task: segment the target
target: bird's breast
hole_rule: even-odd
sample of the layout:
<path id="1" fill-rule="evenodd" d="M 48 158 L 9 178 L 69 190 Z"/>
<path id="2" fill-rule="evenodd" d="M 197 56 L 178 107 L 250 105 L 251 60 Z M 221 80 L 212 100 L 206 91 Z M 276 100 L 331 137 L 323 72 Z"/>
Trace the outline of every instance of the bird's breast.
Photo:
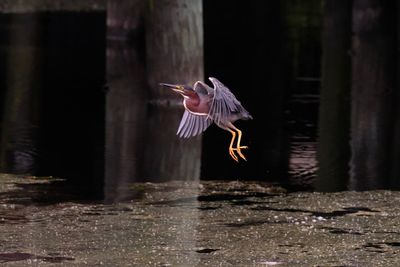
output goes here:
<path id="1" fill-rule="evenodd" d="M 186 110 L 187 110 L 193 114 L 198 115 L 205 116 L 203 115 L 208 115 L 209 109 L 209 104 L 201 101 L 197 102 L 198 103 L 188 100 L 184 100 L 183 104 Z"/>

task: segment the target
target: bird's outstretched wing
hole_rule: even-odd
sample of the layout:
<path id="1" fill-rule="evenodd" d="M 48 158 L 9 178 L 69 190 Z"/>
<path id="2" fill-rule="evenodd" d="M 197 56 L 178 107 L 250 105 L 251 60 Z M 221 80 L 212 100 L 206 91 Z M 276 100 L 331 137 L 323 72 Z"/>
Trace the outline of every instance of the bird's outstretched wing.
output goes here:
<path id="1" fill-rule="evenodd" d="M 210 81 L 214 84 L 213 92 L 214 96 L 210 107 L 209 116 L 218 124 L 227 121 L 232 113 L 240 112 L 244 109 L 240 102 L 236 98 L 230 90 L 223 84 L 218 80 L 216 78 L 210 77 Z"/>
<path id="2" fill-rule="evenodd" d="M 195 115 L 186 110 L 185 110 L 178 129 L 177 134 L 180 137 L 186 138 L 190 137 L 195 136 L 203 132 L 209 127 L 212 122 L 212 120 L 207 116 L 203 116 Z"/>
<path id="3" fill-rule="evenodd" d="M 193 88 L 198 94 L 202 95 L 206 95 L 213 94 L 213 88 L 212 88 L 202 81 L 198 81 L 194 84 Z"/>

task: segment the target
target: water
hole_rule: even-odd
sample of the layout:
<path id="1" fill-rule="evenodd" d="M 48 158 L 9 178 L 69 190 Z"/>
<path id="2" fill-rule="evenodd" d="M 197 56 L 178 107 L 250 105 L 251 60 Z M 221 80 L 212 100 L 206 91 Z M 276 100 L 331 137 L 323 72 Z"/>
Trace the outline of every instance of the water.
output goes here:
<path id="1" fill-rule="evenodd" d="M 290 175 L 291 184 L 299 186 L 305 189 L 312 188 L 312 185 L 316 178 L 317 164 L 316 152 L 317 150 L 317 127 L 318 105 L 318 95 L 312 94 L 308 95 L 296 95 L 291 98 L 287 124 L 290 135 L 289 177 Z"/>
<path id="2" fill-rule="evenodd" d="M 52 266 L 56 263 L 66 266 L 261 266 L 279 263 L 284 266 L 398 266 L 400 257 L 398 238 L 400 234 L 397 219 L 400 214 L 400 192 L 384 191 L 324 193 L 299 192 L 289 194 L 282 188 L 265 183 L 217 181 L 203 182 L 199 184 L 174 181 L 163 183 L 131 183 L 132 199 L 117 203 L 107 204 L 84 199 L 82 194 L 72 192 L 68 194 L 59 186 L 48 181 L 0 174 L 0 262 L 5 266 Z"/>

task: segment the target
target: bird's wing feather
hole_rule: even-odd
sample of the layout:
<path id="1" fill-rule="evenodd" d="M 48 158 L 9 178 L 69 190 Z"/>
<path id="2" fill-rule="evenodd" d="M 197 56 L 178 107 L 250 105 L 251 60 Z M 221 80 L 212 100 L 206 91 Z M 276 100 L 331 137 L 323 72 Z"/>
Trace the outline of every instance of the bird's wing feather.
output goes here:
<path id="1" fill-rule="evenodd" d="M 210 78 L 210 79 L 214 86 L 213 92 L 214 96 L 210 108 L 209 115 L 218 125 L 221 122 L 226 121 L 232 113 L 236 112 L 240 112 L 243 108 L 241 104 L 227 87 L 215 78 Z"/>
<path id="2" fill-rule="evenodd" d="M 194 91 L 195 91 L 199 94 L 205 95 L 209 94 L 213 94 L 214 93 L 214 89 L 209 86 L 205 83 L 201 81 L 197 81 L 194 85 L 193 87 Z"/>
<path id="3" fill-rule="evenodd" d="M 195 115 L 186 110 L 185 110 L 177 132 L 177 135 L 180 137 L 187 138 L 198 135 L 203 132 L 211 125 L 212 122 L 213 121 L 206 116 L 203 116 Z"/>

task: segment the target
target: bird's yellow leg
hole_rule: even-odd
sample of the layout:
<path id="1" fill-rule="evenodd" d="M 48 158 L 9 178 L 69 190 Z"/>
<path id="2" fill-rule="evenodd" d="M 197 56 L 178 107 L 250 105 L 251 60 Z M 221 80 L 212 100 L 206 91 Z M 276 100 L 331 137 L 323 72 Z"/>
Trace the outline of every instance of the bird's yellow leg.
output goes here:
<path id="1" fill-rule="evenodd" d="M 234 150 L 237 150 L 233 148 L 233 144 L 236 136 L 236 132 L 228 128 L 227 129 L 230 133 L 231 131 L 232 136 L 231 143 L 230 141 L 229 152 L 230 156 L 236 161 L 238 162 L 238 157 L 235 155 Z"/>
<path id="2" fill-rule="evenodd" d="M 242 155 L 241 149 L 246 149 L 249 147 L 245 146 L 241 146 L 240 144 L 242 135 L 242 131 L 237 128 L 232 124 L 230 126 L 237 131 L 238 135 L 237 141 L 237 145 L 235 149 L 232 150 L 236 150 L 239 156 L 243 159 L 247 161 L 247 160 L 243 154 Z"/>

